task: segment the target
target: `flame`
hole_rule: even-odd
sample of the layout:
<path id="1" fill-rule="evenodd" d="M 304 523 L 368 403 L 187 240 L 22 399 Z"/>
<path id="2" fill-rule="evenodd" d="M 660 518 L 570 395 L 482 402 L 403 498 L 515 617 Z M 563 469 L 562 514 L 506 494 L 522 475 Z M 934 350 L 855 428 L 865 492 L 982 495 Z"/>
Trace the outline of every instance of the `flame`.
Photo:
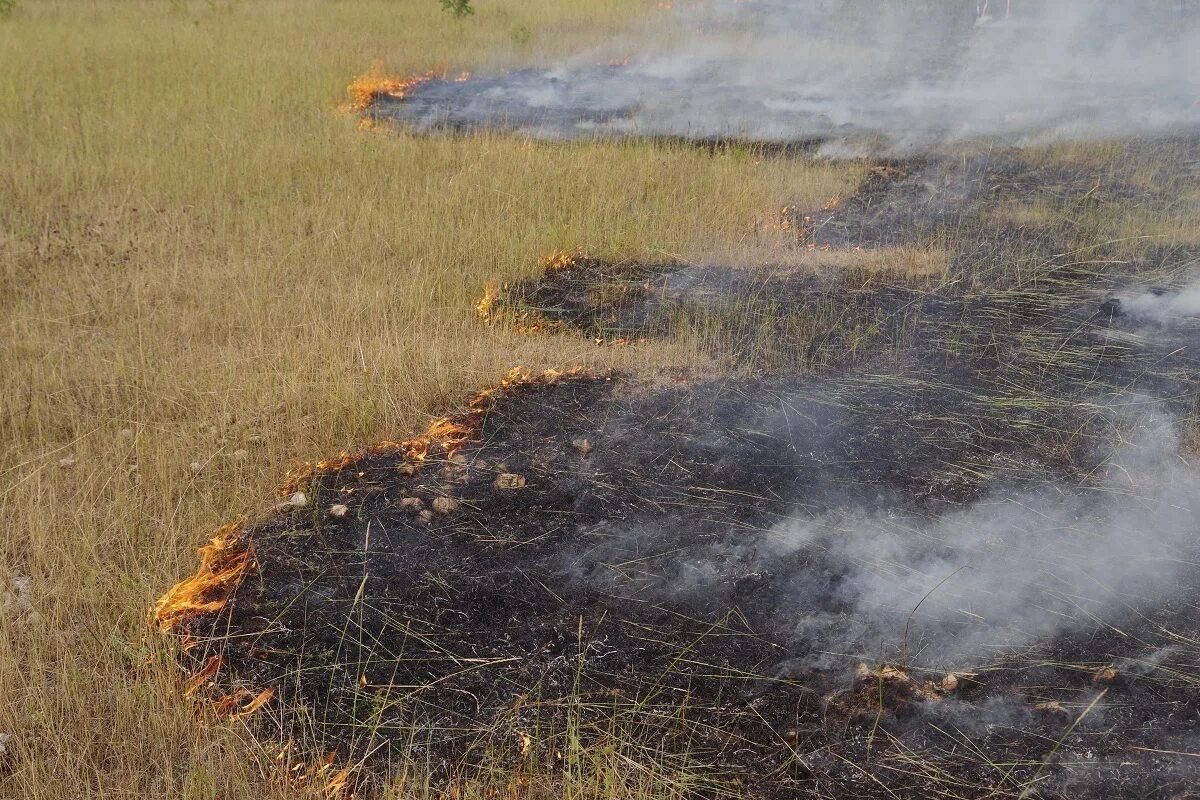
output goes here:
<path id="1" fill-rule="evenodd" d="M 275 691 L 274 687 L 270 687 L 260 692 L 256 695 L 234 715 L 235 719 L 249 716 L 264 706 L 274 697 Z"/>
<path id="2" fill-rule="evenodd" d="M 336 770 L 338 759 L 337 752 L 327 752 L 323 757 L 315 759 L 308 757 L 298 748 L 294 739 L 289 738 L 276 749 L 274 757 L 277 766 L 267 778 L 272 785 L 284 787 L 286 796 L 292 796 L 302 791 L 302 787 L 321 781 L 323 785 Z M 352 797 L 354 795 L 335 795 Z"/>
<path id="3" fill-rule="evenodd" d="M 491 318 L 494 308 L 496 302 L 499 298 L 502 290 L 500 286 L 494 282 L 489 281 L 485 286 L 484 295 L 475 303 L 475 309 L 478 315 L 482 320 L 487 321 Z"/>
<path id="4" fill-rule="evenodd" d="M 212 679 L 220 669 L 223 660 L 221 654 L 215 654 L 209 658 L 203 667 L 189 678 L 185 685 L 183 695 L 185 698 L 189 698 Z"/>
<path id="5" fill-rule="evenodd" d="M 316 474 L 343 469 L 369 453 L 400 452 L 414 461 L 424 460 L 435 447 L 441 448 L 448 459 L 462 446 L 477 435 L 494 403 L 507 392 L 524 385 L 549 384 L 585 374 L 580 365 L 567 370 L 548 369 L 534 374 L 518 366 L 510 370 L 496 386 L 478 392 L 467 404 L 466 410 L 455 417 L 435 417 L 420 436 L 397 442 L 382 442 L 358 455 L 345 453 L 305 466 L 303 474 L 291 474 L 282 492 L 290 495 L 295 484 Z M 199 548 L 200 564 L 195 575 L 178 583 L 159 599 L 154 617 L 163 633 L 168 632 L 195 615 L 219 611 L 226 604 L 240 579 L 254 563 L 253 546 L 247 541 L 244 523 L 238 522 L 219 528 L 208 545 Z M 331 753 L 318 763 L 301 761 L 285 771 L 285 779 L 298 785 L 319 778 L 326 779 L 322 791 L 327 798 L 353 797 L 355 769 L 348 766 L 334 772 L 336 755 Z M 276 687 L 268 687 L 256 693 L 251 688 L 241 687 L 211 703 L 208 707 L 216 716 L 233 720 L 243 719 L 259 711 L 275 697 Z M 223 664 L 222 655 L 214 654 L 185 682 L 184 697 L 190 697 L 214 681 Z M 290 762 L 291 741 L 279 751 L 277 759 Z"/>
<path id="6" fill-rule="evenodd" d="M 340 770 L 330 778 L 323 788 L 323 794 L 328 798 L 337 798 L 343 796 L 350 787 L 350 780 L 353 776 L 354 772 L 352 768 L 347 767 Z"/>
<path id="7" fill-rule="evenodd" d="M 382 61 L 374 61 L 367 72 L 354 78 L 347 88 L 348 101 L 340 108 L 351 113 L 364 111 L 372 106 L 379 97 L 389 97 L 395 99 L 403 99 L 416 87 L 431 80 L 444 79 L 446 73 L 432 70 L 422 74 L 399 77 L 387 73 Z"/>
<path id="8" fill-rule="evenodd" d="M 581 247 L 573 251 L 555 249 L 542 258 L 542 268 L 548 273 L 556 272 L 571 269 L 588 258 Z"/>
<path id="9" fill-rule="evenodd" d="M 485 292 L 475 304 L 475 309 L 480 319 L 490 324 L 505 318 L 509 321 L 512 330 L 524 334 L 550 333 L 562 330 L 564 326 L 563 322 L 548 319 L 535 310 L 506 308 L 502 309 L 505 313 L 497 314 L 497 304 L 503 292 L 509 289 L 508 285 L 499 286 L 492 281 L 485 285 Z M 553 266 L 547 266 L 548 270 L 568 269 L 571 265 L 562 265 L 556 261 Z M 567 258 L 572 258 L 571 254 L 566 254 Z"/>
<path id="10" fill-rule="evenodd" d="M 499 285 L 494 282 L 487 282 L 483 294 L 474 306 L 478 316 L 486 322 L 493 323 L 504 319 L 513 331 L 523 334 L 548 334 L 561 332 L 571 327 L 563 321 L 548 318 L 535 309 L 510 306 L 500 303 L 504 293 L 510 288 L 508 284 Z M 541 269 L 548 274 L 571 270 L 589 261 L 591 257 L 581 246 L 573 250 L 554 249 L 541 259 Z M 597 345 L 610 346 L 622 346 L 648 342 L 646 338 L 619 337 L 614 339 L 593 339 Z"/>
<path id="11" fill-rule="evenodd" d="M 338 472 L 355 464 L 367 456 L 401 453 L 413 461 L 419 462 L 427 460 L 438 449 L 445 458 L 451 458 L 462 446 L 475 437 L 481 428 L 486 414 L 497 396 L 518 386 L 539 383 L 553 383 L 561 378 L 579 376 L 583 371 L 582 366 L 563 371 L 550 369 L 538 374 L 533 374 L 518 366 L 509 371 L 497 386 L 481 391 L 470 400 L 465 412 L 454 417 L 435 417 L 424 432 L 414 438 L 397 441 L 386 440 L 357 453 L 344 451 L 331 458 L 321 460 L 313 464 L 305 462 L 290 470 L 278 491 L 280 496 L 287 497 L 306 486 L 314 477 Z"/>
<path id="12" fill-rule="evenodd" d="M 200 564 L 195 574 L 175 585 L 157 601 L 154 618 L 162 632 L 169 632 L 192 616 L 219 611 L 225 605 L 238 581 L 253 564 L 253 547 L 243 539 L 243 524 L 239 522 L 224 526 L 216 531 L 210 543 L 198 549 Z"/>

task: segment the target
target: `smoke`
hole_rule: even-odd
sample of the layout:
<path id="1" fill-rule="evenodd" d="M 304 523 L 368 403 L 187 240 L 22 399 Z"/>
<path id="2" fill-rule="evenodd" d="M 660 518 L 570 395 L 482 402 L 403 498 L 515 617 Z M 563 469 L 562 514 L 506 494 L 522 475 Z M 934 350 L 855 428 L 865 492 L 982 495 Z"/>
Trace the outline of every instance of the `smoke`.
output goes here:
<path id="1" fill-rule="evenodd" d="M 864 646 L 883 646 L 923 666 L 947 668 L 968 664 L 1087 626 L 1113 624 L 1132 608 L 1149 609 L 1175 591 L 1177 577 L 1195 566 L 1190 559 L 1200 517 L 1200 474 L 1181 458 L 1175 420 L 1151 414 L 1105 466 L 1090 487 L 1048 486 L 1033 493 L 998 490 L 958 511 L 933 519 L 894 513 L 789 520 L 772 534 L 799 547 L 819 551 L 823 562 L 842 565 L 836 590 L 842 613 L 800 617 L 795 622 L 795 634 L 813 643 L 814 657 L 863 652 Z M 805 576 L 797 572 L 785 593 L 799 609 L 808 605 Z M 861 620 L 848 637 L 844 619 Z"/>
<path id="2" fill-rule="evenodd" d="M 794 140 L 883 137 L 894 147 L 917 147 L 965 137 L 998 136 L 1018 139 L 1173 132 L 1200 125 L 1200 11 L 1179 0 L 1135 0 L 1118 3 L 1058 0 L 991 0 L 988 16 L 979 17 L 976 2 L 862 2 L 847 0 L 711 0 L 702 4 L 683 3 L 642 30 L 551 69 L 515 71 L 466 81 L 426 84 L 405 101 L 376 110 L 424 128 L 500 126 L 547 138 L 575 138 L 606 134 Z"/>
<path id="3" fill-rule="evenodd" d="M 1150 323 L 1160 326 L 1168 326 L 1177 325 L 1188 321 L 1197 322 L 1200 317 L 1200 280 L 1196 280 L 1177 291 L 1170 291 L 1161 288 L 1142 291 L 1138 293 L 1118 297 L 1120 313 L 1128 315 L 1139 322 Z"/>
<path id="4" fill-rule="evenodd" d="M 895 498 L 878 498 L 869 507 L 861 495 L 828 496 L 819 514 L 800 511 L 764 531 L 728 530 L 717 534 L 652 525 L 605 524 L 588 534 L 589 548 L 565 556 L 562 573 L 573 581 L 638 601 L 729 605 L 754 602 L 756 592 L 774 608 L 773 635 L 789 643 L 789 657 L 779 668 L 836 670 L 880 656 L 931 669 L 971 668 L 1023 648 L 1047 644 L 1060 634 L 1120 624 L 1135 608 L 1139 614 L 1180 593 L 1181 580 L 1195 577 L 1195 546 L 1200 516 L 1200 473 L 1181 456 L 1179 422 L 1147 396 L 1125 397 L 1112 422 L 1114 431 L 1124 431 L 1124 439 L 1099 462 L 1094 475 L 1078 483 L 1047 481 L 1034 489 L 995 485 L 978 500 L 935 515 Z"/>

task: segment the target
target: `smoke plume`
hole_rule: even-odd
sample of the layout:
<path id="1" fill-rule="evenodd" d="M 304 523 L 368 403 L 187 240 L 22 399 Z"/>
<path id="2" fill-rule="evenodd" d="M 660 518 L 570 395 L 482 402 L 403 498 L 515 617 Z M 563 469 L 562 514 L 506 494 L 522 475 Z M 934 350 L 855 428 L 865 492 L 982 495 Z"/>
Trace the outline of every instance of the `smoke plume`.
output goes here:
<path id="1" fill-rule="evenodd" d="M 1000 136 L 1014 139 L 1158 133 L 1195 128 L 1200 122 L 1200 12 L 1189 2 L 1158 0 L 1106 3 L 1078 0 L 991 0 L 990 4 L 946 1 L 865 3 L 846 0 L 711 0 L 702 4 L 682 3 L 642 29 L 558 66 L 477 77 L 462 83 L 434 82 L 421 87 L 402 103 L 386 104 L 375 111 L 422 127 L 504 127 L 547 138 L 579 138 L 602 134 L 796 140 L 881 137 L 896 148 L 967 137 Z"/>
<path id="2" fill-rule="evenodd" d="M 1200 510 L 1200 474 L 1180 457 L 1175 420 L 1151 413 L 1106 465 L 1095 486 L 1086 488 L 1049 485 L 1036 491 L 998 491 L 953 513 L 933 519 L 901 513 L 854 514 L 789 521 L 772 533 L 783 544 L 819 551 L 821 560 L 846 566 L 835 589 L 846 614 L 798 617 L 796 631 L 814 644 L 814 657 L 823 658 L 883 647 L 924 666 L 946 668 L 969 665 L 1077 628 L 1116 623 L 1131 608 L 1149 609 L 1173 593 L 1181 571 L 1194 568 L 1191 558 Z M 805 584 L 797 581 L 788 592 L 804 608 Z M 846 620 L 859 620 L 860 629 L 847 629 Z"/>

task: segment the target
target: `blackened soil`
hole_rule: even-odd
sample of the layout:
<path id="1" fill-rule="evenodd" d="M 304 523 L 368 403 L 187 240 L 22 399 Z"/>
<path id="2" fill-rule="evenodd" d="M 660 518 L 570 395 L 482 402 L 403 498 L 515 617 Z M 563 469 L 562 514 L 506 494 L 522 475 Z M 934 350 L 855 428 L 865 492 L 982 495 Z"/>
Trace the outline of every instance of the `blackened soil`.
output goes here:
<path id="1" fill-rule="evenodd" d="M 425 461 L 377 454 L 314 481 L 309 508 L 282 513 L 251 530 L 259 565 L 219 616 L 193 620 L 190 632 L 224 654 L 224 683 L 278 687 L 297 730 L 309 724 L 297 709 L 310 709 L 325 745 L 359 756 L 371 749 L 374 768 L 416 761 L 444 779 L 469 773 L 479 763 L 562 765 L 566 729 L 575 730 L 585 747 L 617 731 L 631 749 L 661 750 L 659 762 L 699 770 L 707 779 L 697 795 L 749 792 L 749 796 L 922 797 L 933 788 L 958 783 L 961 797 L 1012 796 L 1036 778 L 1048 797 L 1163 797 L 1161 781 L 1178 779 L 1179 759 L 1137 749 L 1187 741 L 1200 709 L 1183 639 L 1200 633 L 1195 606 L 1179 601 L 1087 623 L 1079 634 L 1038 644 L 1036 658 L 976 660 L 959 688 L 942 685 L 946 664 L 912 664 L 899 677 L 855 670 L 901 648 L 909 608 L 862 613 L 846 588 L 853 566 L 827 548 L 789 545 L 789 524 L 830 514 L 883 514 L 921 520 L 942 515 L 1019 476 L 1030 482 L 1063 478 L 1064 465 L 1047 462 L 1037 434 L 1007 432 L 1004 453 L 972 434 L 933 435 L 948 409 L 885 381 L 736 380 L 648 387 L 606 375 L 521 385 L 495 402 L 475 440 L 451 456 L 435 449 Z M 1041 761 L 1103 687 L 1104 712 L 1073 731 L 1048 768 Z M 912 647 L 937 650 L 952 633 L 913 633 Z M 1186 598 L 1198 575 L 1186 572 L 1172 597 Z M 1116 663 L 1119 677 L 1098 685 L 1093 672 Z M 955 471 L 974 452 L 990 454 L 988 464 Z M 1096 452 L 1074 456 L 1095 465 Z"/>
<path id="2" fill-rule="evenodd" d="M 1027 606 L 1064 623 L 1036 627 L 988 613 L 996 592 L 963 605 L 962 624 L 931 624 L 939 571 L 912 593 L 892 594 L 913 564 L 956 565 L 1005 548 L 960 550 L 951 532 L 1002 500 L 1036 511 L 1019 545 L 1043 544 L 1048 562 L 1064 538 L 1108 525 L 1119 504 L 1103 476 L 1138 430 L 1159 419 L 1195 416 L 1200 321 L 1137 315 L 1127 299 L 1145 291 L 1173 297 L 1183 283 L 1179 250 L 1148 250 L 1135 262 L 1078 257 L 1046 230 L 1012 225 L 963 235 L 948 282 L 927 287 L 665 265 L 612 265 L 586 259 L 509 291 L 503 302 L 600 337 L 667 335 L 677 314 L 739 306 L 729 298 L 768 296 L 773 313 L 796 320 L 840 309 L 840 332 L 859 324 L 872 328 L 863 352 L 810 366 L 700 382 L 577 375 L 520 383 L 495 394 L 469 440 L 454 451 L 435 445 L 424 460 L 379 451 L 313 479 L 305 507 L 282 510 L 248 529 L 257 564 L 221 612 L 188 621 L 196 663 L 221 652 L 220 688 L 275 686 L 285 731 L 364 763 L 368 783 L 402 766 L 447 782 L 497 767 L 576 769 L 580 754 L 614 740 L 627 761 L 702 776 L 681 792 L 696 796 L 872 798 L 1194 798 L 1200 709 L 1200 616 L 1194 535 L 1154 583 L 1115 588 L 1109 602 L 1092 605 L 1072 582 L 1030 584 Z M 1119 179 L 1089 190 L 1076 172 L 1029 177 L 1008 154 L 899 166 L 802 238 L 831 246 L 843 238 L 891 245 L 989 216 L 996 199 L 1058 189 L 1116 202 L 1130 189 Z M 814 338 L 811 325 L 784 345 L 845 351 L 850 340 Z M 975 268 L 1018 256 L 1020 271 L 982 283 Z M 889 581 L 862 567 L 865 560 L 898 561 Z M 912 534 L 900 551 L 886 550 L 888 531 Z M 1186 451 L 1169 449 L 1170 469 L 1185 469 Z M 852 544 L 877 531 L 879 554 Z"/>
<path id="3" fill-rule="evenodd" d="M 805 254 L 810 266 L 762 265 L 751 269 L 709 264 L 610 262 L 586 256 L 505 287 L 490 308 L 490 317 L 536 328 L 571 329 L 601 341 L 628 341 L 684 335 L 697 338 L 710 352 L 742 368 L 778 372 L 854 366 L 882 351 L 905 346 L 946 326 L 946 313 L 957 307 L 966 313 L 983 290 L 1050 291 L 1063 275 L 1072 281 L 1070 302 L 1077 303 L 1083 287 L 1097 294 L 1145 279 L 1144 273 L 1171 269 L 1200 257 L 1195 248 L 1145 246 L 1136 258 L 1113 255 L 1102 246 L 1080 251 L 1073 238 L 1103 242 L 1110 234 L 1090 230 L 1077 218 L 1126 205 L 1164 206 L 1172 202 L 1168 193 L 1132 184 L 1129 175 L 1101 167 L 1077 168 L 1032 163 L 1018 151 L 997 150 L 952 157 L 929 157 L 871 167 L 859 191 L 833 209 L 807 210 L 789 205 L 777 223 L 794 234 L 793 248 Z M 822 253 L 856 249 L 888 254 L 888 247 L 948 250 L 948 272 L 914 277 L 880 263 L 870 270 L 822 265 Z M 1057 203 L 1054 223 L 1035 224 L 1004 214 L 1007 208 Z M 1175 155 L 1182 165 L 1191 150 L 1179 143 Z M 984 320 L 961 314 L 968 327 Z M 1130 161 L 1141 152 L 1131 144 Z"/>

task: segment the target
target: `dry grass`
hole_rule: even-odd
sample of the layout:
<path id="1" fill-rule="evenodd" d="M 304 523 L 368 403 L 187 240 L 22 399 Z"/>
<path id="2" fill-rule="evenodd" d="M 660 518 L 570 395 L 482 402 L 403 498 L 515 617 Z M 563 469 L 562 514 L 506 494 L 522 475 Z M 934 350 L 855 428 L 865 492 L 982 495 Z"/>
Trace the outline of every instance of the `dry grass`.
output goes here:
<path id="1" fill-rule="evenodd" d="M 487 3 L 467 23 L 454 23 L 433 1 L 98 2 L 28 2 L 0 27 L 0 472 L 0 705 L 0 731 L 13 737 L 0 761 L 0 796 L 33 798 L 297 796 L 251 757 L 238 729 L 198 724 L 146 615 L 156 596 L 195 564 L 194 549 L 215 524 L 262 508 L 290 462 L 410 431 L 430 411 L 520 362 L 535 367 L 629 357 L 619 349 L 598 350 L 570 339 L 523 337 L 477 324 L 470 305 L 484 283 L 530 273 L 545 250 L 580 245 L 597 254 L 685 254 L 740 241 L 757 213 L 791 203 L 816 205 L 853 185 L 855 171 L 645 146 L 539 146 L 496 136 L 457 141 L 358 133 L 353 119 L 333 113 L 350 78 L 378 57 L 400 72 L 544 60 L 601 39 L 656 7 L 640 0 L 527 0 Z M 11 589 L 29 578 L 28 609 Z M 687 353 L 662 349 L 657 359 L 687 359 Z"/>
<path id="2" fill-rule="evenodd" d="M 1081 248 L 1103 243 L 1111 247 L 1110 256 L 1135 260 L 1157 250 L 1200 246 L 1200 192 L 1195 188 L 1195 175 L 1179 166 L 1195 160 L 1185 144 L 1165 142 L 1132 144 L 1125 141 L 1087 141 L 1061 143 L 1024 152 L 1023 157 L 1031 166 L 1052 170 L 1066 168 L 1094 176 L 1094 184 L 1086 191 L 1001 204 L 993 212 L 996 223 L 1055 232 L 1061 239 L 1074 240 Z M 1119 198 L 1112 197 L 1116 189 L 1122 190 Z"/>
<path id="3" fill-rule="evenodd" d="M 701 261 L 751 269 L 766 265 L 819 273 L 858 273 L 901 280 L 921 281 L 944 278 L 950 270 L 951 254 L 947 249 L 930 246 L 905 246 L 834 248 L 797 244 L 793 241 L 786 244 L 756 242 L 751 245 L 705 252 Z"/>

